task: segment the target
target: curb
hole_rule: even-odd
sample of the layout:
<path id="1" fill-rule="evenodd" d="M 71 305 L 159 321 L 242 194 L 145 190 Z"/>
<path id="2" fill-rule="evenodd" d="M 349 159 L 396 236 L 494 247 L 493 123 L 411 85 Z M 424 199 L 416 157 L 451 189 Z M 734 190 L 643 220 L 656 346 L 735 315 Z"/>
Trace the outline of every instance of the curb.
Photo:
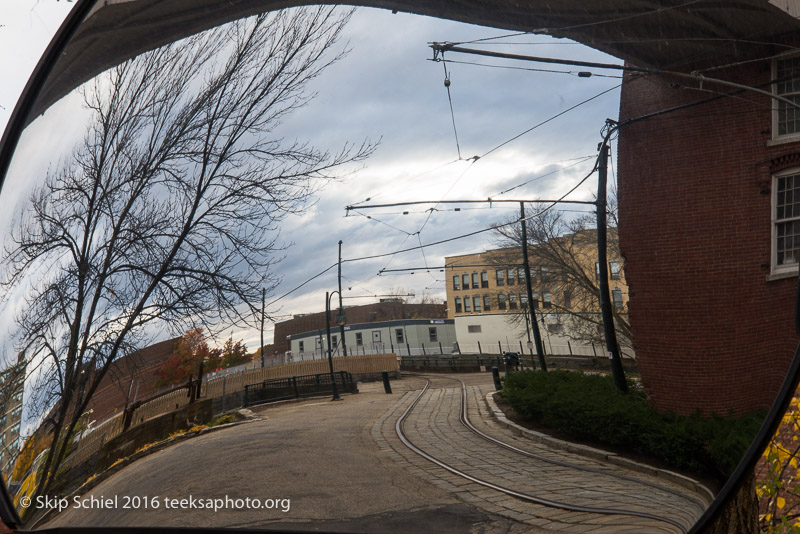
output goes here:
<path id="1" fill-rule="evenodd" d="M 497 405 L 494 399 L 495 392 L 490 392 L 485 397 L 486 404 L 493 418 L 501 425 L 507 428 L 516 434 L 557 449 L 584 456 L 596 460 L 605 461 L 609 463 L 671 482 L 681 486 L 700 495 L 708 500 L 707 506 L 713 501 L 715 497 L 712 491 L 698 481 L 684 475 L 631 460 L 621 456 L 617 453 L 606 451 L 592 447 L 573 443 L 555 438 L 543 433 L 527 429 L 509 420 Z"/>

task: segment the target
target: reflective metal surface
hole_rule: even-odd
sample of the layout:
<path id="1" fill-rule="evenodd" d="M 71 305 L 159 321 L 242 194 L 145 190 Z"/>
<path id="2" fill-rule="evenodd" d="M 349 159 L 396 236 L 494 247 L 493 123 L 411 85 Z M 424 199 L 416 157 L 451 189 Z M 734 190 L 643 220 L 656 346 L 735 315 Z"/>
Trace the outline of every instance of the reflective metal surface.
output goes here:
<path id="1" fill-rule="evenodd" d="M 595 50 L 529 34 L 499 38 L 503 31 L 370 9 L 314 6 L 255 14 L 273 6 L 255 1 L 230 8 L 214 1 L 196 12 L 182 2 L 147 3 L 140 0 L 95 7 L 80 1 L 27 89 L 3 139 L 0 232 L 4 240 L 0 344 L 4 355 L 0 407 L 5 448 L 0 463 L 12 502 L 26 526 L 58 526 L 59 498 L 94 489 L 89 481 L 152 443 L 148 426 L 215 417 L 245 404 L 254 387 L 284 399 L 318 392 L 331 383 L 326 368 L 311 368 L 332 342 L 320 339 L 319 352 L 293 370 L 303 382 L 268 374 L 263 347 L 253 360 L 236 336 L 257 347 L 265 314 L 274 322 L 322 309 L 320 294 L 334 287 L 335 247 L 344 236 L 346 292 L 403 294 L 402 286 L 443 301 L 461 281 L 433 266 L 448 258 L 502 247 L 501 236 L 482 233 L 515 214 L 491 204 L 465 221 L 445 213 L 445 198 L 497 199 L 515 189 L 525 201 L 560 197 L 593 173 L 599 132 L 610 115 L 620 134 L 612 139 L 612 168 L 619 161 L 619 246 L 609 259 L 612 282 L 626 261 L 617 313 L 631 386 L 660 410 L 739 417 L 727 446 L 736 454 L 705 472 L 680 471 L 688 482 L 662 486 L 614 472 L 601 491 L 613 496 L 605 505 L 556 489 L 545 496 L 538 487 L 498 490 L 528 503 L 583 514 L 629 515 L 662 532 L 687 532 L 721 507 L 753 464 L 792 395 L 797 379 L 796 335 L 792 329 L 800 176 L 793 175 L 795 137 L 764 137 L 776 116 L 790 129 L 795 111 L 756 93 L 722 95 L 728 88 L 613 71 L 571 71 L 569 67 L 503 63 L 489 68 L 445 52 L 446 63 L 429 62 L 428 41 L 492 42 L 513 50 L 521 41 L 542 56 L 563 53 L 585 60 L 622 63 Z M 449 3 L 421 7 L 411 2 L 390 7 L 504 28 L 529 28 L 528 21 L 554 24 L 536 33 L 574 38 L 644 66 L 680 70 L 715 67 L 706 75 L 771 91 L 773 55 L 793 50 L 797 21 L 778 7 L 754 5 L 750 36 L 721 2 L 656 12 L 629 1 L 635 25 L 623 36 L 623 20 L 612 7 L 564 5 L 567 14 L 536 16 L 534 6 L 520 8 L 530 20 L 516 20 L 511 11 L 468 15 Z M 753 257 L 719 256 L 717 281 L 685 288 L 658 286 L 659 253 L 676 246 L 702 282 L 702 266 L 728 221 L 697 239 L 678 224 L 655 231 L 663 217 L 687 219 L 719 205 L 713 197 L 684 197 L 665 180 L 645 181 L 675 160 L 674 172 L 728 158 L 753 167 L 754 205 L 740 217 L 762 221 L 761 244 L 751 234 Z M 420 396 L 381 419 L 397 421 L 397 438 L 416 454 L 483 487 L 501 486 L 445 458 L 438 443 L 402 432 L 418 401 L 445 414 L 445 407 L 423 399 L 422 384 L 413 383 Z M 725 151 L 726 130 L 735 130 L 733 117 L 746 117 L 770 160 L 756 161 Z M 690 132 L 717 121 L 702 162 L 654 152 L 656 146 L 683 146 Z M 469 411 L 483 402 L 477 391 L 442 382 L 439 389 L 464 401 L 447 416 L 469 425 Z M 372 274 L 388 268 L 399 254 L 407 271 L 417 268 L 426 281 L 390 283 Z M 99 510 L 90 522 L 95 526 L 146 526 L 161 514 L 119 517 Z M 222 521 L 180 515 L 180 526 L 269 527 L 275 520 Z M 368 212 L 366 202 L 379 197 L 383 203 L 431 198 L 430 209 Z M 540 318 L 554 357 L 553 341 L 573 351 L 555 313 Z M 261 453 L 242 440 L 233 445 L 218 437 L 212 446 L 242 453 L 239 469 Z M 284 350 L 276 335 L 270 365 L 295 364 L 305 348 Z M 592 229 L 574 222 L 594 215 L 561 211 L 563 228 L 577 235 Z M 702 313 L 670 305 L 670 292 L 692 292 Z M 662 491 L 667 512 L 653 508 L 651 498 L 621 504 L 613 499 Z M 345 452 L 310 443 L 321 450 L 323 463 L 352 462 Z M 390 352 L 413 354 L 406 329 L 398 329 Z M 703 15 L 734 36 L 726 39 L 698 30 Z M 363 340 L 345 332 L 356 324 L 335 329 L 356 356 Z M 597 363 L 608 351 L 589 340 L 583 360 Z M 650 190 L 672 208 L 640 210 Z M 225 468 L 202 464 L 197 476 L 224 479 Z M 707 335 L 692 338 L 683 323 L 696 323 L 701 315 Z M 552 286 L 564 314 L 567 275 Z M 498 341 L 501 351 L 526 352 L 520 339 Z M 488 315 L 484 293 L 476 275 L 466 278 Z M 606 469 L 561 461 L 562 468 L 595 474 Z M 742 301 L 742 324 L 730 324 L 731 303 Z M 735 63 L 762 65 L 759 80 L 739 79 L 753 73 Z M 447 316 L 458 324 L 462 301 L 454 300 Z M 664 375 L 686 378 L 685 388 L 664 384 Z M 570 199 L 590 199 L 595 191 L 587 184 Z M 591 279 L 594 262 L 581 248 L 585 270 Z M 544 466 L 519 468 L 534 480 Z M 703 41 L 692 58 L 684 55 L 693 40 Z M 673 124 L 649 116 L 675 111 Z M 438 336 L 428 331 L 433 348 L 445 355 Z M 337 369 L 350 392 L 352 385 L 348 369 Z M 412 39 L 418 45 L 413 62 L 405 50 Z M 62 525 L 79 526 L 83 516 L 69 516 Z M 431 423 L 430 436 L 453 430 Z M 652 473 L 679 468 L 653 462 Z M 512 328 L 527 329 L 522 313 Z M 388 438 L 377 422 L 372 434 Z M 672 38 L 684 52 L 668 50 Z M 392 356 L 373 365 L 395 365 Z M 161 496 L 182 488 L 160 488 Z"/>

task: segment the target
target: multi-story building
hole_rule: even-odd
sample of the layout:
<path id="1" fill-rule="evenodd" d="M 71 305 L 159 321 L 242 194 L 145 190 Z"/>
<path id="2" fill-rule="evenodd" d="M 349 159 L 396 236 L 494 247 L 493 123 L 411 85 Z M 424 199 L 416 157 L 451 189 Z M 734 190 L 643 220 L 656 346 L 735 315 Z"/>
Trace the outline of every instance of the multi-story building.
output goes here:
<path id="1" fill-rule="evenodd" d="M 659 407 L 689 414 L 696 410 L 739 413 L 771 406 L 799 343 L 794 324 L 800 242 L 800 113 L 792 105 L 749 90 L 745 96 L 712 98 L 679 88 L 675 78 L 660 75 L 641 78 L 630 75 L 621 88 L 620 121 L 652 116 L 631 122 L 619 129 L 618 161 L 620 245 L 626 259 L 626 272 L 631 289 L 630 316 L 639 369 L 650 400 Z M 714 77 L 769 91 L 800 103 L 800 56 L 783 54 L 779 39 L 800 35 L 795 32 L 763 38 L 773 46 L 771 51 L 748 55 L 749 46 L 731 66 L 714 70 Z M 682 57 L 665 47 L 663 65 L 683 61 L 685 71 L 701 72 L 720 63 L 717 55 Z"/>
<path id="2" fill-rule="evenodd" d="M 24 386 L 26 370 L 26 363 L 23 354 L 20 354 L 16 363 L 0 373 L 0 473 L 10 473 L 10 468 L 13 464 L 19 452 L 23 404 Z"/>
<path id="3" fill-rule="evenodd" d="M 535 311 L 545 350 L 549 354 L 564 354 L 600 355 L 605 353 L 597 296 L 598 268 L 595 230 L 584 230 L 529 247 L 532 294 L 532 306 Z M 529 339 L 528 296 L 521 247 L 500 249 L 446 258 L 448 317 L 454 319 L 457 338 L 462 352 L 522 351 Z M 610 289 L 623 356 L 632 356 L 626 318 L 628 295 L 621 258 L 616 250 L 616 231 L 610 233 L 609 262 Z"/>

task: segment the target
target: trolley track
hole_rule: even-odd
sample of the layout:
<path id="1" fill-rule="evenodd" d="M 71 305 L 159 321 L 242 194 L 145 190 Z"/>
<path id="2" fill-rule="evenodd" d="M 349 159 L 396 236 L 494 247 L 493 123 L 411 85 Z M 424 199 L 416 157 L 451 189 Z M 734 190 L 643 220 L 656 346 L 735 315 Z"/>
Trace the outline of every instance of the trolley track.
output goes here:
<path id="1" fill-rule="evenodd" d="M 418 455 L 453 474 L 476 484 L 531 503 L 569 511 L 609 515 L 631 516 L 669 524 L 685 534 L 688 530 L 686 526 L 678 520 L 658 514 L 623 507 L 595 506 L 543 497 L 529 491 L 522 491 L 468 472 L 423 449 L 412 441 L 405 429 L 405 423 L 411 414 L 431 387 L 431 381 L 425 377 L 425 386 L 398 419 L 395 425 L 395 431 L 402 444 Z M 522 457 L 567 469 L 585 472 L 594 476 L 603 476 L 627 484 L 640 484 L 644 490 L 654 490 L 678 497 L 701 514 L 706 505 L 699 499 L 692 497 L 668 487 L 634 477 L 601 469 L 554 459 L 524 450 L 481 432 L 470 421 L 468 413 L 467 387 L 462 380 L 450 377 L 436 377 L 437 380 L 459 381 L 461 392 L 459 422 L 474 435 L 483 440 Z"/>

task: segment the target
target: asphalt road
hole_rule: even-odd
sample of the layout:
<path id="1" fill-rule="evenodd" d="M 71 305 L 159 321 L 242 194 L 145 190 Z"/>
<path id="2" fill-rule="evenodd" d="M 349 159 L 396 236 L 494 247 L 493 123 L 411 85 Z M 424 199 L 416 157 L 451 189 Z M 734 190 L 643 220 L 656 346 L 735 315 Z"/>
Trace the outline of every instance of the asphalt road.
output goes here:
<path id="1" fill-rule="evenodd" d="M 80 495 L 81 509 L 73 503 L 45 527 L 68 526 L 77 527 L 152 526 L 265 528 L 351 532 L 521 533 L 534 531 L 529 526 L 460 501 L 453 494 L 414 475 L 380 450 L 370 433 L 376 421 L 393 406 L 404 391 L 421 387 L 421 380 L 413 378 L 392 382 L 396 394 L 386 396 L 379 383 L 361 385 L 361 394 L 345 396 L 342 402 L 318 399 L 254 409 L 262 419 L 190 439 L 140 459 L 95 487 L 88 495 Z M 490 375 L 474 375 L 470 381 L 491 381 Z M 198 507 L 216 504 L 223 505 L 217 510 Z M 257 500 L 261 509 L 253 509 Z"/>

